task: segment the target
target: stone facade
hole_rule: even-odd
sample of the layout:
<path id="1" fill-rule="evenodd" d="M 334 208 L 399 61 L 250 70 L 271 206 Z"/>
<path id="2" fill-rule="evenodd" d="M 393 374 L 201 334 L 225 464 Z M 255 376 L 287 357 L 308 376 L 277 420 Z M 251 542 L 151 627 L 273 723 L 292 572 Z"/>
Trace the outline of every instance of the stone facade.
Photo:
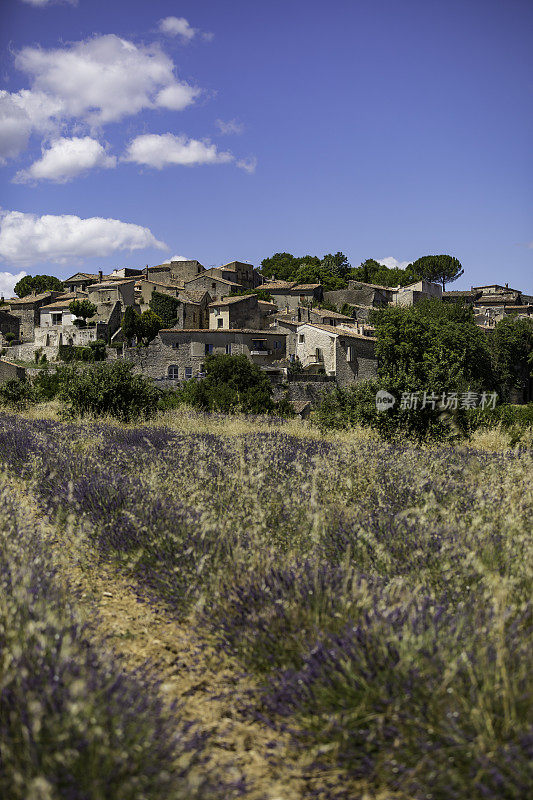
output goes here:
<path id="1" fill-rule="evenodd" d="M 51 291 L 36 295 L 29 295 L 18 300 L 10 301 L 10 313 L 20 319 L 20 339 L 24 342 L 31 342 L 34 338 L 35 329 L 39 324 L 41 307 L 54 301 L 61 293 L 56 291 Z"/>
<path id="2" fill-rule="evenodd" d="M 299 306 L 311 306 L 313 302 L 320 302 L 323 297 L 323 288 L 321 284 L 299 284 L 295 282 L 278 281 L 274 281 L 269 283 L 265 283 L 262 287 L 265 291 L 269 293 L 273 301 L 277 306 L 280 311 L 288 310 L 291 311 L 296 311 Z"/>
<path id="3" fill-rule="evenodd" d="M 394 297 L 393 304 L 399 306 L 411 306 L 423 300 L 433 298 L 442 299 L 442 287 L 438 284 L 423 280 L 420 281 L 404 287 L 399 287 Z"/>
<path id="4" fill-rule="evenodd" d="M 182 260 L 169 262 L 153 267 L 148 267 L 147 271 L 147 279 L 160 283 L 164 283 L 181 287 L 185 286 L 185 284 L 205 272 L 205 268 L 196 260 Z"/>
<path id="5" fill-rule="evenodd" d="M 268 326 L 266 319 L 275 309 L 274 304 L 258 300 L 257 295 L 246 295 L 242 296 L 232 297 L 211 303 L 209 307 L 209 329 L 226 330 L 243 328 L 256 329 L 262 329 Z"/>
<path id="6" fill-rule="evenodd" d="M 297 332 L 296 354 L 304 368 L 315 370 L 323 370 L 326 375 L 333 376 L 338 386 L 347 386 L 366 379 L 377 377 L 377 360 L 375 354 L 376 339 L 342 329 L 329 326 L 306 323 L 298 327 Z"/>
<path id="7" fill-rule="evenodd" d="M 8 382 L 8 381 L 17 379 L 24 380 L 26 376 L 26 370 L 22 367 L 12 363 L 3 359 L 0 359 L 0 384 Z"/>
<path id="8" fill-rule="evenodd" d="M 19 339 L 21 322 L 20 318 L 0 308 L 0 342 L 4 340 L 6 334 L 9 333 L 14 334 L 16 339 Z"/>
<path id="9" fill-rule="evenodd" d="M 243 288 L 241 285 L 217 276 L 211 273 L 207 275 L 200 275 L 196 278 L 187 282 L 184 287 L 186 291 L 193 290 L 193 291 L 202 290 L 209 292 L 213 300 L 217 300 L 222 299 L 230 295 L 232 291 L 237 291 Z"/>
<path id="10" fill-rule="evenodd" d="M 259 366 L 267 366 L 285 357 L 285 336 L 279 332 L 244 330 L 183 330 L 172 329 L 160 331 L 159 335 L 145 348 L 125 348 L 123 357 L 133 362 L 137 371 L 155 380 L 176 381 L 195 377 L 203 373 L 206 355 L 218 353 L 236 355 L 243 354 Z"/>
<path id="11" fill-rule="evenodd" d="M 130 280 L 108 281 L 95 284 L 88 288 L 88 297 L 91 302 L 98 306 L 120 302 L 125 307 L 135 305 L 135 279 Z"/>

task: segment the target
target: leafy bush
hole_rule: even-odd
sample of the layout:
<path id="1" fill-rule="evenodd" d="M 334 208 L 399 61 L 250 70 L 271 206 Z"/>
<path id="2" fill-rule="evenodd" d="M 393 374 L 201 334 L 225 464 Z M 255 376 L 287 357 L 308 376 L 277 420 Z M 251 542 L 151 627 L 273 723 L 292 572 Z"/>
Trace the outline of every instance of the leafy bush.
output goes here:
<path id="1" fill-rule="evenodd" d="M 96 361 L 102 361 L 106 359 L 106 341 L 99 339 L 94 341 L 90 341 L 87 346 L 60 345 L 58 353 L 60 359 L 66 363 L 77 361 L 91 362 Z"/>
<path id="2" fill-rule="evenodd" d="M 5 340 L 9 346 L 15 339 L 16 341 L 16 334 L 10 331 L 4 335 Z"/>
<path id="3" fill-rule="evenodd" d="M 26 380 L 12 379 L 3 384 L 0 384 L 0 405 L 19 410 L 24 410 L 37 401 L 37 396 L 30 381 Z"/>
<path id="4" fill-rule="evenodd" d="M 140 417 L 145 418 L 153 415 L 157 409 L 159 392 L 148 379 L 133 373 L 133 365 L 123 361 L 116 361 L 111 364 L 107 363 L 97 364 L 87 369 L 77 369 L 72 367 L 62 373 L 58 395 L 59 399 L 65 402 L 70 414 L 82 416 L 86 414 L 102 415 L 107 414 L 124 421 L 129 421 Z"/>
<path id="5" fill-rule="evenodd" d="M 178 317 L 178 309 L 181 303 L 177 298 L 165 293 L 154 291 L 149 302 L 150 309 L 159 317 L 163 328 L 172 328 L 176 324 Z"/>
<path id="6" fill-rule="evenodd" d="M 206 378 L 199 380 L 191 380 L 186 382 L 183 388 L 177 390 L 178 398 L 183 402 L 206 411 L 262 413 L 273 413 L 278 408 L 272 398 L 272 387 L 266 374 L 255 364 L 251 363 L 245 355 L 234 356 L 218 354 L 206 356 L 205 365 Z"/>

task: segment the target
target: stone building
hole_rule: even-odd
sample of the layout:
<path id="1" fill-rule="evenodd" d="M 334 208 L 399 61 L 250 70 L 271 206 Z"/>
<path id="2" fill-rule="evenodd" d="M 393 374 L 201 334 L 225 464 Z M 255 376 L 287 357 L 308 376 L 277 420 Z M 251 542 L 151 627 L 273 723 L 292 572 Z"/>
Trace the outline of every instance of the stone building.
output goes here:
<path id="1" fill-rule="evenodd" d="M 245 296 L 228 297 L 224 299 L 212 302 L 209 306 L 209 328 L 226 330 L 242 328 L 255 329 L 262 329 L 268 326 L 267 317 L 276 310 L 276 306 L 272 303 L 262 301 L 258 299 L 257 295 L 243 295 Z"/>
<path id="2" fill-rule="evenodd" d="M 375 355 L 376 339 L 346 329 L 313 323 L 305 323 L 297 327 L 296 355 L 305 369 L 318 372 L 323 370 L 326 375 L 333 376 L 340 387 L 347 386 L 366 379 L 377 377 L 377 359 Z"/>
<path id="3" fill-rule="evenodd" d="M 335 307 L 340 310 L 345 305 L 360 307 L 369 310 L 373 308 L 380 308 L 388 305 L 392 302 L 397 291 L 395 287 L 388 287 L 361 282 L 362 281 L 349 280 L 347 288 L 339 290 L 324 292 L 324 300 Z"/>
<path id="4" fill-rule="evenodd" d="M 15 339 L 19 339 L 21 322 L 20 318 L 0 308 L 0 343 L 5 339 L 5 335 L 9 333 L 14 335 Z"/>
<path id="5" fill-rule="evenodd" d="M 20 299 L 10 300 L 9 303 L 10 308 L 9 313 L 14 316 L 18 317 L 20 321 L 20 328 L 19 337 L 22 342 L 32 342 L 34 338 L 35 329 L 39 324 L 41 307 L 53 302 L 62 293 L 57 291 L 48 291 L 37 295 L 32 294 Z"/>
<path id="6" fill-rule="evenodd" d="M 185 330 L 172 329 L 160 331 L 157 337 L 145 348 L 126 348 L 123 357 L 133 362 L 136 370 L 155 380 L 172 381 L 189 379 L 203 374 L 206 355 L 219 353 L 234 355 L 244 354 L 254 363 L 262 367 L 269 367 L 286 356 L 285 337 L 282 333 L 265 330 Z"/>
<path id="7" fill-rule="evenodd" d="M 114 304 L 119 301 L 123 307 L 132 306 L 135 304 L 135 278 L 128 280 L 108 280 L 92 285 L 88 287 L 88 300 L 98 306 Z"/>
<path id="8" fill-rule="evenodd" d="M 192 280 L 207 270 L 196 260 L 180 260 L 167 262 L 153 267 L 148 267 L 146 271 L 147 278 L 156 282 L 161 283 L 184 287 L 187 282 Z"/>
<path id="9" fill-rule="evenodd" d="M 261 286 L 271 296 L 272 300 L 277 306 L 280 311 L 288 310 L 295 311 L 299 305 L 304 306 L 310 306 L 314 303 L 320 302 L 323 298 L 323 288 L 321 284 L 300 284 L 296 282 L 282 281 L 270 281 Z"/>
<path id="10" fill-rule="evenodd" d="M 247 289 L 251 289 L 255 288 L 257 284 L 256 280 L 255 271 L 253 265 L 245 262 L 233 261 L 220 267 L 217 267 L 207 271 L 231 281 L 237 283 L 242 287 Z"/>
<path id="11" fill-rule="evenodd" d="M 74 324 L 75 315 L 71 313 L 68 307 L 72 299 L 59 300 L 41 308 L 40 313 L 40 325 L 35 327 L 34 341 L 35 347 L 52 348 L 56 349 L 61 345 L 87 346 L 89 342 L 100 339 L 110 343 L 112 335 L 120 328 L 122 315 L 122 307 L 120 302 L 99 304 L 95 315 L 87 321 L 86 327 L 79 327 Z M 52 356 L 57 354 L 57 350 L 49 351 L 45 350 L 46 354 Z"/>
<path id="12" fill-rule="evenodd" d="M 102 280 L 102 273 L 96 274 L 82 273 L 80 272 L 63 281 L 63 285 L 69 292 L 82 291 L 86 291 L 89 286 L 97 283 Z"/>
<path id="13" fill-rule="evenodd" d="M 203 290 L 208 292 L 214 300 L 222 299 L 230 295 L 232 291 L 242 290 L 243 287 L 237 283 L 218 276 L 210 271 L 205 271 L 205 274 L 200 275 L 194 279 L 187 282 L 183 288 L 187 291 L 194 291 Z"/>
<path id="14" fill-rule="evenodd" d="M 472 290 L 460 290 L 444 291 L 442 294 L 442 301 L 445 303 L 457 303 L 455 304 L 463 303 L 467 305 L 472 305 L 483 295 L 481 290 Z"/>
<path id="15" fill-rule="evenodd" d="M 421 280 L 410 285 L 403 287 L 398 287 L 393 298 L 392 303 L 398 306 L 411 306 L 423 300 L 433 298 L 442 299 L 442 288 L 439 284 L 423 280 Z"/>
<path id="16" fill-rule="evenodd" d="M 26 370 L 22 367 L 8 361 L 4 359 L 0 359 L 0 384 L 5 383 L 11 380 L 24 380 L 26 376 Z"/>

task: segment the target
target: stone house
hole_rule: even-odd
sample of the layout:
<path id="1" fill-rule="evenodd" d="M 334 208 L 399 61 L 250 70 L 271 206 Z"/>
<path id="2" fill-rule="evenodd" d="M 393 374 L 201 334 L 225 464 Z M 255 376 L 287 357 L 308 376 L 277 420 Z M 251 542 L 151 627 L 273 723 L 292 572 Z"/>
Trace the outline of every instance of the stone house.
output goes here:
<path id="1" fill-rule="evenodd" d="M 375 355 L 376 339 L 345 329 L 314 323 L 304 323 L 297 328 L 296 354 L 305 369 L 318 372 L 323 370 L 326 375 L 333 376 L 339 386 L 344 387 L 366 379 L 377 377 L 377 359 Z"/>
<path id="2" fill-rule="evenodd" d="M 175 327 L 182 328 L 208 328 L 208 305 L 211 299 L 209 293 L 205 291 L 187 292 L 179 287 L 156 283 L 152 281 L 143 279 L 136 284 L 136 301 L 142 313 L 150 308 L 150 301 L 154 292 L 168 295 L 175 298 L 178 302 L 177 310 L 177 321 Z"/>
<path id="3" fill-rule="evenodd" d="M 340 310 L 345 305 L 360 307 L 368 310 L 374 308 L 380 308 L 388 305 L 392 303 L 397 290 L 395 287 L 388 287 L 361 282 L 362 281 L 349 280 L 347 288 L 339 290 L 329 291 L 324 293 L 324 300 L 333 305 Z"/>
<path id="4" fill-rule="evenodd" d="M 5 339 L 5 335 L 8 333 L 14 334 L 15 339 L 19 339 L 21 322 L 20 318 L 0 308 L 0 343 Z"/>
<path id="5" fill-rule="evenodd" d="M 433 298 L 442 299 L 442 288 L 439 284 L 423 280 L 421 280 L 410 285 L 403 287 L 398 287 L 392 301 L 393 304 L 399 306 L 411 306 L 422 300 Z"/>
<path id="6" fill-rule="evenodd" d="M 205 273 L 185 283 L 184 289 L 187 291 L 196 291 L 201 290 L 209 292 L 213 300 L 219 300 L 230 295 L 232 291 L 242 290 L 243 287 L 237 283 L 218 276 L 210 271 L 206 270 Z"/>
<path id="7" fill-rule="evenodd" d="M 463 303 L 469 305 L 473 305 L 482 295 L 482 290 L 471 290 L 460 290 L 444 291 L 442 294 L 442 301 L 446 303 Z"/>
<path id="8" fill-rule="evenodd" d="M 74 324 L 75 315 L 71 313 L 68 307 L 73 299 L 66 299 L 57 301 L 41 308 L 40 313 L 40 325 L 35 327 L 34 343 L 36 347 L 57 348 L 61 345 L 85 346 L 91 341 L 99 339 L 109 342 L 112 336 L 120 327 L 122 315 L 122 307 L 120 302 L 99 304 L 95 315 L 87 321 L 87 327 L 80 328 Z"/>
<path id="9" fill-rule="evenodd" d="M 282 281 L 273 281 L 264 283 L 262 288 L 269 293 L 273 301 L 277 306 L 280 311 L 285 310 L 296 311 L 299 306 L 310 306 L 314 303 L 320 302 L 323 298 L 323 288 L 321 284 L 300 284 L 296 282 Z"/>
<path id="10" fill-rule="evenodd" d="M 34 338 L 35 328 L 39 325 L 40 317 L 40 309 L 44 306 L 54 301 L 62 293 L 57 291 L 48 291 L 37 295 L 32 294 L 20 299 L 9 300 L 9 304 L 10 308 L 9 313 L 14 316 L 18 317 L 20 321 L 20 326 L 19 337 L 22 342 L 32 342 Z"/>
<path id="11" fill-rule="evenodd" d="M 300 323 L 305 322 L 314 322 L 334 326 L 341 323 L 350 324 L 354 323 L 354 318 L 334 311 L 317 307 L 312 307 L 298 306 L 294 311 L 284 312 L 279 312 L 274 315 L 277 319 Z"/>
<path id="12" fill-rule="evenodd" d="M 26 369 L 8 361 L 0 358 L 0 384 L 5 383 L 11 380 L 24 380 L 26 377 Z"/>
<path id="13" fill-rule="evenodd" d="M 245 262 L 233 261 L 226 264 L 208 271 L 219 276 L 237 283 L 242 287 L 248 289 L 252 289 L 256 287 L 256 280 L 255 271 L 253 265 Z"/>
<path id="14" fill-rule="evenodd" d="M 268 327 L 267 318 L 277 307 L 272 303 L 259 300 L 257 295 L 245 295 L 243 296 L 229 297 L 210 303 L 209 308 L 209 328 L 227 330 L 240 328 L 261 329 Z"/>
<path id="15" fill-rule="evenodd" d="M 192 280 L 207 270 L 196 260 L 180 260 L 167 262 L 153 267 L 148 267 L 146 271 L 147 278 L 156 282 L 184 287 L 187 282 Z"/>
<path id="16" fill-rule="evenodd" d="M 189 379 L 203 374 L 206 355 L 219 353 L 234 355 L 244 354 L 254 363 L 261 367 L 267 367 L 286 357 L 285 337 L 282 333 L 265 330 L 185 330 L 171 329 L 160 331 L 157 337 L 145 348 L 127 348 L 124 352 L 124 357 L 134 363 L 136 370 L 155 380 L 172 381 Z"/>
<path id="17" fill-rule="evenodd" d="M 88 300 L 98 306 L 114 304 L 119 301 L 125 307 L 135 305 L 135 278 L 128 280 L 108 280 L 92 285 L 88 287 Z"/>
<path id="18" fill-rule="evenodd" d="M 63 281 L 63 285 L 69 292 L 86 291 L 88 286 L 95 284 L 102 280 L 102 273 L 96 274 L 82 273 L 80 272 Z"/>

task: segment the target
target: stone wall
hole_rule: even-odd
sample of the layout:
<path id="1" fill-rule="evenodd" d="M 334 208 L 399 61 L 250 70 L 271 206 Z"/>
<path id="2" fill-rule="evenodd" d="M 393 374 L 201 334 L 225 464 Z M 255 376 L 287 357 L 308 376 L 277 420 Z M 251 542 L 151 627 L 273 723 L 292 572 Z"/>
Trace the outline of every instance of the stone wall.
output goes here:
<path id="1" fill-rule="evenodd" d="M 15 334 L 16 338 L 19 339 L 20 323 L 20 319 L 16 316 L 0 309 L 0 341 L 5 334 L 10 333 Z"/>
<path id="2" fill-rule="evenodd" d="M 320 404 L 325 394 L 329 393 L 337 387 L 334 381 L 299 381 L 289 381 L 274 385 L 273 399 L 277 401 L 286 395 L 289 400 L 305 401 L 309 401 L 313 408 L 317 408 Z"/>
<path id="3" fill-rule="evenodd" d="M 345 387 L 361 381 L 376 378 L 378 373 L 378 363 L 375 354 L 375 341 L 371 340 L 358 339 L 351 337 L 342 338 L 340 335 L 336 342 L 336 382 L 338 386 Z M 350 348 L 351 360 L 348 360 L 348 348 Z"/>
<path id="4" fill-rule="evenodd" d="M 0 384 L 1 384 L 14 379 L 25 380 L 26 372 L 24 368 L 5 360 L 0 359 Z"/>

